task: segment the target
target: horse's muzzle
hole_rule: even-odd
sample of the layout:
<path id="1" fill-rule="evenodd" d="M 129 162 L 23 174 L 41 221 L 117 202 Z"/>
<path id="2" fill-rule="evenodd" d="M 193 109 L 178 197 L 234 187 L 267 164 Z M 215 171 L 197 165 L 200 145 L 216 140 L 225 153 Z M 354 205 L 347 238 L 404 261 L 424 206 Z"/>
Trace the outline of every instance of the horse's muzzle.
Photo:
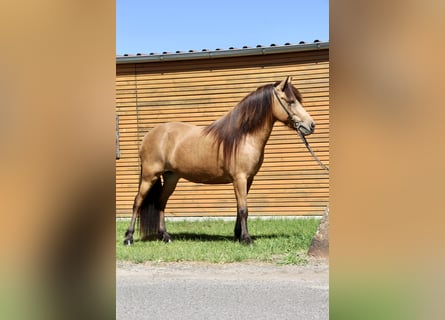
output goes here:
<path id="1" fill-rule="evenodd" d="M 293 128 L 304 136 L 309 135 L 313 133 L 315 128 L 315 123 L 313 122 L 310 123 L 309 127 L 308 127 L 304 124 L 301 122 L 293 122 L 292 125 Z"/>

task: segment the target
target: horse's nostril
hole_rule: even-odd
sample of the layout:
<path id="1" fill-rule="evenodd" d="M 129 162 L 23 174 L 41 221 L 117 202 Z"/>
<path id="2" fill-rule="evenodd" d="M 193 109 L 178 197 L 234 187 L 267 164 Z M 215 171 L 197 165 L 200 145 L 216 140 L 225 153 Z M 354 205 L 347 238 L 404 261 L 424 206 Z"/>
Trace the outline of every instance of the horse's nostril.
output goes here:
<path id="1" fill-rule="evenodd" d="M 315 123 L 313 121 L 310 126 L 313 131 L 315 127 Z"/>

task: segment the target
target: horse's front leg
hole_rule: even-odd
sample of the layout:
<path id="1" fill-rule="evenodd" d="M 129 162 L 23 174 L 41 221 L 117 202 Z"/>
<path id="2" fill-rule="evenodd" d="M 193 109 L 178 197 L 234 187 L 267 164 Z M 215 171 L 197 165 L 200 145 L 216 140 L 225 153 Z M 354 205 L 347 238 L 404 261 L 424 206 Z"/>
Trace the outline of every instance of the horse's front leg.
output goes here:
<path id="1" fill-rule="evenodd" d="M 241 242 L 248 244 L 252 243 L 252 240 L 248 232 L 247 221 L 248 216 L 247 195 L 252 181 L 250 179 L 249 184 L 247 178 L 243 176 L 238 176 L 240 177 L 235 178 L 233 182 L 237 203 L 237 218 L 235 226 L 235 238 Z"/>

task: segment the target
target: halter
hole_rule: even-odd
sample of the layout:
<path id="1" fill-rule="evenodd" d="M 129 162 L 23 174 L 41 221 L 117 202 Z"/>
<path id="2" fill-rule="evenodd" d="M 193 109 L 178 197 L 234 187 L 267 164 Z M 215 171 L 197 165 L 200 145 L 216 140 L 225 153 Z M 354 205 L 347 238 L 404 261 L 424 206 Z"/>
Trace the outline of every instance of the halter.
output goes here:
<path id="1" fill-rule="evenodd" d="M 284 110 L 287 113 L 289 122 L 291 122 L 293 127 L 299 132 L 299 128 L 301 127 L 301 122 L 303 121 L 294 121 L 294 120 L 291 113 L 290 112 L 283 103 L 279 97 L 274 87 L 274 93 L 277 99 Z"/>
<path id="2" fill-rule="evenodd" d="M 273 90 L 276 97 L 280 104 L 287 114 L 288 116 L 288 120 L 296 131 L 300 137 L 303 141 L 306 147 L 314 158 L 323 169 L 328 171 L 329 173 L 329 168 L 322 163 L 315 154 L 306 139 L 302 132 L 300 130 L 301 125 L 302 121 L 295 121 L 292 116 L 292 115 L 285 105 L 283 103 L 279 97 L 275 89 L 275 87 Z"/>

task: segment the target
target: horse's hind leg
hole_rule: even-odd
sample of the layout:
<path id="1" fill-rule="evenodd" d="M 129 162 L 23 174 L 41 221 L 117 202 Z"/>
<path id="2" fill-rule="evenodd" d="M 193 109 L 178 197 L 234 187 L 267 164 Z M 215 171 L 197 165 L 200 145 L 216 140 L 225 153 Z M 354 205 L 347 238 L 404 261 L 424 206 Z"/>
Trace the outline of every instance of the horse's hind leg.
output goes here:
<path id="1" fill-rule="evenodd" d="M 150 189 L 154 183 L 159 178 L 154 175 L 152 176 L 141 176 L 141 180 L 139 185 L 139 189 L 134 201 L 133 208 L 132 216 L 130 224 L 125 234 L 124 245 L 131 245 L 133 242 L 133 236 L 135 229 L 136 218 L 139 216 L 142 203 Z"/>
<path id="2" fill-rule="evenodd" d="M 171 238 L 166 229 L 165 222 L 165 210 L 167 202 L 169 198 L 175 189 L 178 181 L 180 177 L 176 174 L 172 172 L 168 171 L 163 174 L 164 183 L 159 203 L 160 208 L 159 225 L 159 230 L 158 237 L 165 242 L 170 242 Z"/>

